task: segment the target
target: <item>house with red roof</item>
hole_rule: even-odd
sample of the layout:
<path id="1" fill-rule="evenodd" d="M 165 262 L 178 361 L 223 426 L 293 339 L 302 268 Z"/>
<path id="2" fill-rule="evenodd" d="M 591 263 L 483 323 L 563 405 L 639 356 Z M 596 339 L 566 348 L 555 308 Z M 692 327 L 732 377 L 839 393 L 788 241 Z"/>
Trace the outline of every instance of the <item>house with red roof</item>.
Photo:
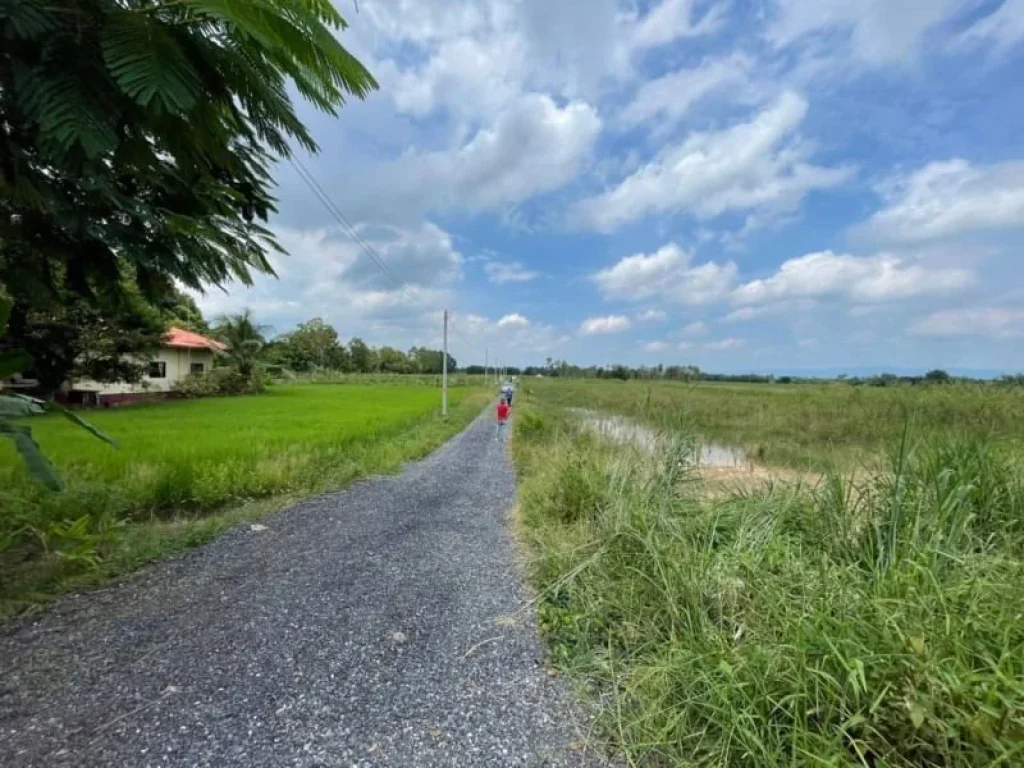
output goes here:
<path id="1" fill-rule="evenodd" d="M 140 382 L 98 382 L 82 379 L 67 382 L 59 399 L 72 404 L 113 406 L 154 398 L 169 397 L 176 384 L 190 375 L 203 375 L 213 368 L 215 357 L 226 350 L 225 345 L 218 341 L 187 330 L 172 327 L 165 334 L 161 348 L 149 362 L 146 373 Z"/>

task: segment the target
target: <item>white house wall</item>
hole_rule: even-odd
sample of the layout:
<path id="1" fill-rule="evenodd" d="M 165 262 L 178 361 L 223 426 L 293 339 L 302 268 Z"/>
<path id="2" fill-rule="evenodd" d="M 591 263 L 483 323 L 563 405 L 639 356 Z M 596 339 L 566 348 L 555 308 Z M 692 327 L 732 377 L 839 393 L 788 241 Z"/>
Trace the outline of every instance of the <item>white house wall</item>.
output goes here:
<path id="1" fill-rule="evenodd" d="M 161 379 L 152 379 L 146 376 L 137 384 L 122 382 L 97 382 L 86 379 L 78 379 L 71 383 L 72 390 L 96 392 L 101 395 L 134 394 L 167 392 L 173 389 L 174 385 L 189 375 L 192 363 L 203 363 L 205 372 L 209 372 L 213 366 L 214 356 L 213 351 L 201 349 L 182 349 L 165 347 L 160 349 L 158 353 L 152 358 L 152 362 L 163 362 L 166 367 L 166 376 Z"/>

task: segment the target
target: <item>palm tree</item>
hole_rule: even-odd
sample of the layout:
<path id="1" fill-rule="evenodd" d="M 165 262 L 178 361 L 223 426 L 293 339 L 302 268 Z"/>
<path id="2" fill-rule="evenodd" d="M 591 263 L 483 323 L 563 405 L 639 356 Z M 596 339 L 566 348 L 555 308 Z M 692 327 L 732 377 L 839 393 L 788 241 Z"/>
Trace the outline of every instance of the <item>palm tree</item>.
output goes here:
<path id="1" fill-rule="evenodd" d="M 259 368 L 261 352 L 266 344 L 266 326 L 257 325 L 249 308 L 239 313 L 222 317 L 215 330 L 215 335 L 226 344 L 229 363 L 246 379 L 254 379 Z"/>

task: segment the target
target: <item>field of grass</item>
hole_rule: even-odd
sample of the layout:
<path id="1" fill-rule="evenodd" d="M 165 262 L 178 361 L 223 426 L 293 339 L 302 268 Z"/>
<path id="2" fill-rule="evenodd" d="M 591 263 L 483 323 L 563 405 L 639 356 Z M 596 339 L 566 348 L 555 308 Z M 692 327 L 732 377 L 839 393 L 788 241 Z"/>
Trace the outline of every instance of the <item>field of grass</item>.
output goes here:
<path id="1" fill-rule="evenodd" d="M 668 424 L 702 438 L 742 446 L 766 463 L 821 470 L 838 465 L 845 468 L 874 457 L 900 439 L 906 425 L 914 438 L 923 441 L 952 434 L 993 443 L 1024 446 L 1024 388 L 984 384 L 958 384 L 935 386 L 856 387 L 840 383 L 780 385 L 776 384 L 580 381 L 531 381 L 525 386 L 552 405 L 568 405 L 617 412 L 654 425 Z"/>
<path id="2" fill-rule="evenodd" d="M 1015 446 L 1022 418 L 1011 411 L 1016 393 L 921 389 L 904 391 L 664 385 L 651 387 L 650 404 L 642 384 L 530 383 L 518 399 L 512 446 L 520 481 L 519 530 L 539 594 L 539 619 L 555 662 L 592 702 L 604 737 L 630 765 L 661 766 L 965 768 L 1024 765 L 1024 476 Z M 709 496 L 693 462 L 694 424 L 702 435 L 763 445 L 769 457 L 781 443 L 789 460 L 841 466 L 875 452 L 872 473 L 827 472 L 814 486 L 777 483 Z M 616 410 L 645 419 L 672 438 L 663 456 L 604 441 L 581 429 L 567 406 Z M 903 412 L 912 412 L 920 440 L 902 441 Z M 743 413 L 756 414 L 753 425 L 741 423 Z"/>
<path id="3" fill-rule="evenodd" d="M 87 414 L 92 423 L 121 442 L 116 451 L 58 417 L 41 417 L 30 422 L 37 440 L 56 465 L 67 487 L 57 495 L 46 491 L 30 479 L 10 445 L 0 442 L 0 615 L 21 611 L 63 588 L 125 571 L 165 552 L 204 540 L 227 525 L 281 506 L 285 501 L 339 486 L 366 474 L 396 471 L 405 461 L 421 457 L 468 423 L 481 410 L 490 393 L 467 386 L 450 391 L 450 418 L 444 422 L 439 415 L 440 396 L 437 388 L 357 385 L 295 385 L 276 386 L 259 396 L 164 402 Z"/>

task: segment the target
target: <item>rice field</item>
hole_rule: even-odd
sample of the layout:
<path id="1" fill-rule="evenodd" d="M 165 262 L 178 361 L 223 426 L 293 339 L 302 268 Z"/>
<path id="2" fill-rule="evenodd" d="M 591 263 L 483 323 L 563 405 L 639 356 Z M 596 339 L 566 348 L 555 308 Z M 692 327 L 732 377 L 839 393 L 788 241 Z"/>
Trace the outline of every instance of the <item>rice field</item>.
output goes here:
<path id="1" fill-rule="evenodd" d="M 172 401 L 88 413 L 89 420 L 121 443 L 117 451 L 60 418 L 47 416 L 29 421 L 36 439 L 56 466 L 66 486 L 59 494 L 48 493 L 30 478 L 10 445 L 0 441 L 0 599 L 14 600 L 18 609 L 26 581 L 42 589 L 54 581 L 108 568 L 120 546 L 146 526 L 172 528 L 178 540 L 187 531 L 215 532 L 217 520 L 234 518 L 238 509 L 261 499 L 292 498 L 340 486 L 364 474 L 397 471 L 405 461 L 421 457 L 464 426 L 483 406 L 489 394 L 479 388 L 463 387 L 449 391 L 451 415 L 447 422 L 440 419 L 440 392 L 432 386 L 293 384 L 273 387 L 259 396 Z M 147 535 L 147 552 L 160 554 L 159 538 Z M 265 501 L 259 510 L 274 506 Z"/>

